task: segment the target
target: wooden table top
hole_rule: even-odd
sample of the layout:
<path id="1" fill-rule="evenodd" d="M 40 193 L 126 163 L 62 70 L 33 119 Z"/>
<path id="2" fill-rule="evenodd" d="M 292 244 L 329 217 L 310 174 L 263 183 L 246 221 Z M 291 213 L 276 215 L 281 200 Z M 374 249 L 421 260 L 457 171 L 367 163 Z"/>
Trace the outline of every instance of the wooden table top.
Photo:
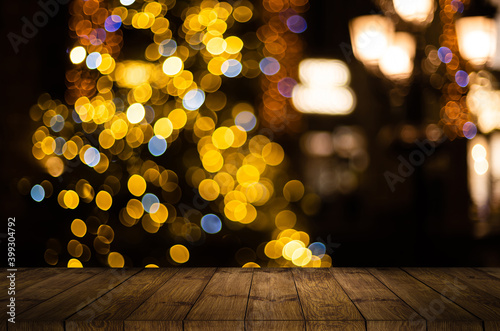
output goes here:
<path id="1" fill-rule="evenodd" d="M 454 330 L 500 330 L 500 268 L 352 268 L 286 269 L 197 268 L 111 269 L 88 268 L 80 269 L 46 268 L 30 269 L 24 268 L 16 271 L 16 324 L 8 323 L 6 314 L 2 314 L 0 330 L 226 330 Z M 10 299 L 6 289 L 0 293 L 1 306 L 5 308 Z M 8 279 L 4 275 L 0 280 L 4 289 L 9 287 Z"/>

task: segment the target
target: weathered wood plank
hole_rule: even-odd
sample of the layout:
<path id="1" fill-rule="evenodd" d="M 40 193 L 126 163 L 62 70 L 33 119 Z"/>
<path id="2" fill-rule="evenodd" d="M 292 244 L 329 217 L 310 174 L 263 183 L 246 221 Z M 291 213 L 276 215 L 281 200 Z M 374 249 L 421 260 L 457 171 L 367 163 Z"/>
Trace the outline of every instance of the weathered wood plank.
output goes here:
<path id="1" fill-rule="evenodd" d="M 118 285 L 133 275 L 140 271 L 140 269 L 107 269 L 101 273 L 84 281 L 73 287 L 41 303 L 18 316 L 19 323 L 26 321 L 37 321 L 37 325 L 42 325 L 44 321 L 53 323 L 58 322 L 62 325 L 62 321 Z"/>
<path id="2" fill-rule="evenodd" d="M 332 268 L 331 272 L 366 320 L 371 321 L 407 321 L 417 313 L 412 309 L 365 269 L 357 268 Z"/>
<path id="3" fill-rule="evenodd" d="M 100 321 L 120 321 L 121 324 L 129 315 L 147 299 L 155 293 L 157 289 L 161 286 L 176 273 L 179 269 L 167 268 L 160 269 L 145 269 L 131 277 L 89 305 L 80 310 L 75 314 L 66 320 L 66 327 L 81 330 L 99 330 Z"/>
<path id="4" fill-rule="evenodd" d="M 465 309 L 483 320 L 500 320 L 500 300 L 487 292 L 478 289 L 454 276 L 452 276 L 439 269 L 429 268 L 405 268 L 406 271 L 432 288 L 455 302 Z"/>
<path id="5" fill-rule="evenodd" d="M 482 325 L 475 322 L 459 321 L 435 321 L 429 325 L 428 331 L 482 331 L 483 329 Z"/>
<path id="6" fill-rule="evenodd" d="M 182 268 L 162 286 L 148 299 L 141 304 L 127 319 L 124 327 L 128 329 L 129 321 L 134 321 L 131 325 L 140 325 L 139 321 L 182 321 L 186 316 L 215 272 L 216 268 Z"/>
<path id="7" fill-rule="evenodd" d="M 184 330 L 187 331 L 244 331 L 245 329 L 244 321 L 240 321 L 216 320 L 204 321 L 184 320 Z"/>
<path id="8" fill-rule="evenodd" d="M 305 320 L 334 320 L 339 321 L 364 320 L 359 312 L 337 281 L 330 272 L 330 268 L 323 268 L 319 269 L 307 268 L 302 269 L 294 268 L 292 272 L 295 282 L 304 314 Z"/>
<path id="9" fill-rule="evenodd" d="M 484 267 L 480 268 L 474 268 L 487 273 L 495 277 L 500 279 L 500 268 L 495 268 Z"/>
<path id="10" fill-rule="evenodd" d="M 182 321 L 157 321 L 154 320 L 150 321 L 124 321 L 124 330 L 131 331 L 155 331 L 160 330 L 179 331 L 183 331 L 183 326 Z"/>
<path id="11" fill-rule="evenodd" d="M 68 269 L 64 268 L 23 268 L 15 272 L 15 282 L 16 292 L 24 289 L 41 281 L 41 280 L 48 279 L 64 272 L 65 274 Z M 6 300 L 9 296 L 6 290 L 5 291 L 0 292 L 0 301 Z M 6 277 L 10 272 L 5 271 L 4 285 L 10 283 Z M 2 286 L 3 289 L 7 287 Z"/>
<path id="12" fill-rule="evenodd" d="M 394 268 L 368 268 L 367 270 L 378 279 L 387 287 L 413 309 L 416 313 L 411 315 L 409 319 L 410 325 L 417 328 L 426 326 L 430 329 L 438 321 L 446 321 L 455 322 L 458 327 L 459 321 L 469 321 L 474 325 L 482 325 L 479 319 L 450 300 L 402 270 Z"/>
<path id="13" fill-rule="evenodd" d="M 263 330 L 270 331 L 279 331 L 283 330 L 292 331 L 304 331 L 306 327 L 305 325 L 305 321 L 287 321 L 276 320 L 272 321 L 246 321 L 246 326 L 245 330 L 250 331 L 259 331 Z"/>
<path id="14" fill-rule="evenodd" d="M 48 278 L 40 279 L 39 282 L 32 285 L 17 292 L 16 293 L 16 312 L 18 315 L 44 301 L 98 274 L 104 271 L 103 269 L 93 268 L 78 268 L 76 269 L 68 269 L 64 272 L 59 272 Z"/>
<path id="15" fill-rule="evenodd" d="M 379 320 L 375 321 L 367 320 L 367 331 L 385 331 L 389 330 L 408 331 L 412 331 L 417 330 L 422 331 L 426 331 L 425 325 L 419 324 L 420 325 L 415 325 L 408 321 L 383 321 Z"/>
<path id="16" fill-rule="evenodd" d="M 306 331 L 330 331 L 334 330 L 339 331 L 364 331 L 366 330 L 364 321 L 306 321 Z"/>
<path id="17" fill-rule="evenodd" d="M 488 293 L 500 299 L 500 279 L 493 276 L 485 272 L 471 268 L 438 268 L 439 272 L 444 272 L 453 277 L 458 277 L 462 281 L 472 286 Z"/>
<path id="18" fill-rule="evenodd" d="M 496 331 L 500 330 L 500 321 L 486 321 L 484 322 L 485 326 L 485 331 Z"/>
<path id="19" fill-rule="evenodd" d="M 297 291 L 295 286 L 293 277 L 290 269 L 268 268 L 270 269 L 255 269 L 250 293 L 246 315 L 246 320 L 304 320 L 303 312 L 301 308 Z"/>
<path id="20" fill-rule="evenodd" d="M 186 321 L 243 321 L 248 300 L 248 295 L 252 279 L 253 269 L 247 268 L 222 268 L 217 270 L 188 314 L 185 320 L 185 326 L 194 327 L 195 323 L 186 323 Z"/>

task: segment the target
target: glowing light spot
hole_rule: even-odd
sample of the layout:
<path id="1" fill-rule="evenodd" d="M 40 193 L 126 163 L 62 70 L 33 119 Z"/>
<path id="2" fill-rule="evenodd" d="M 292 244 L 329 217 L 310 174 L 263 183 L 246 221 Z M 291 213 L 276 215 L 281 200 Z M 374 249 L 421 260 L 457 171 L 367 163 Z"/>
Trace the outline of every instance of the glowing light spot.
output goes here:
<path id="1" fill-rule="evenodd" d="M 271 240 L 273 241 L 268 242 L 265 247 L 264 250 L 265 255 L 272 259 L 276 259 L 281 258 L 284 245 L 284 243 L 280 241 L 276 240 Z"/>
<path id="2" fill-rule="evenodd" d="M 160 43 L 159 48 L 158 50 L 161 55 L 167 57 L 165 56 L 170 56 L 176 52 L 177 48 L 177 44 L 174 40 L 170 39 L 165 39 Z"/>
<path id="3" fill-rule="evenodd" d="M 473 157 L 474 161 L 478 162 L 483 160 L 486 158 L 487 154 L 487 152 L 484 146 L 480 144 L 475 144 L 477 145 L 474 145 L 471 152 Z"/>
<path id="4" fill-rule="evenodd" d="M 239 112 L 235 119 L 235 123 L 236 125 L 240 130 L 248 132 L 254 129 L 257 123 L 257 120 L 254 114 L 250 112 L 246 111 Z"/>
<path id="5" fill-rule="evenodd" d="M 464 135 L 467 139 L 471 139 L 475 137 L 477 133 L 477 128 L 474 123 L 470 122 L 466 122 L 463 127 L 463 131 Z"/>
<path id="6" fill-rule="evenodd" d="M 213 132 L 212 137 L 212 142 L 214 146 L 220 149 L 225 149 L 230 148 L 234 141 L 234 134 L 232 130 L 227 127 L 220 127 Z"/>
<path id="7" fill-rule="evenodd" d="M 146 182 L 142 176 L 138 175 L 131 175 L 127 183 L 128 190 L 134 195 L 137 197 L 143 195 L 146 190 Z"/>
<path id="8" fill-rule="evenodd" d="M 171 247 L 169 252 L 171 259 L 177 263 L 184 263 L 188 261 L 190 256 L 189 251 L 186 247 L 180 244 L 178 244 Z"/>
<path id="9" fill-rule="evenodd" d="M 66 145 L 66 141 L 65 139 L 61 137 L 57 137 L 55 140 L 55 145 L 54 153 L 57 155 L 62 155 L 64 150 L 63 150 L 65 143 Z"/>
<path id="10" fill-rule="evenodd" d="M 183 68 L 183 63 L 182 61 L 179 57 L 173 56 L 166 59 L 163 64 L 162 69 L 165 74 L 169 76 L 174 76 L 181 72 Z"/>
<path id="11" fill-rule="evenodd" d="M 158 197 L 155 195 L 150 193 L 146 193 L 142 199 L 142 204 L 145 211 L 149 213 L 156 213 L 159 209 L 159 205 L 160 205 Z"/>
<path id="12" fill-rule="evenodd" d="M 313 242 L 315 243 L 311 243 L 308 248 L 311 250 L 312 254 L 320 258 L 321 258 L 325 255 L 326 251 L 326 247 L 323 243 L 319 242 Z"/>
<path id="13" fill-rule="evenodd" d="M 133 124 L 136 124 L 140 122 L 144 119 L 145 115 L 145 109 L 143 105 L 139 103 L 135 103 L 131 105 L 130 105 L 127 111 L 126 115 L 129 122 Z"/>
<path id="14" fill-rule="evenodd" d="M 452 62 L 451 61 L 453 57 L 453 54 L 449 48 L 445 47 L 440 47 L 438 51 L 438 56 L 441 62 L 446 63 Z"/>
<path id="15" fill-rule="evenodd" d="M 103 29 L 98 28 L 98 29 L 93 30 L 89 35 L 89 40 L 92 45 L 96 46 L 100 45 L 105 41 L 106 35 L 106 31 Z"/>
<path id="16" fill-rule="evenodd" d="M 202 90 L 198 89 L 194 89 L 187 92 L 183 99 L 183 106 L 188 110 L 195 110 L 200 108 L 203 104 L 205 100 L 205 94 Z"/>
<path id="17" fill-rule="evenodd" d="M 85 48 L 81 46 L 77 46 L 72 49 L 70 53 L 70 58 L 71 62 L 75 64 L 79 64 L 83 62 L 84 61 L 86 56 L 86 52 Z"/>
<path id="18" fill-rule="evenodd" d="M 466 87 L 469 83 L 469 76 L 466 71 L 460 70 L 455 74 L 455 79 L 457 84 L 462 87 Z"/>
<path id="19" fill-rule="evenodd" d="M 236 54 L 241 51 L 241 50 L 243 47 L 243 41 L 239 38 L 235 36 L 231 36 L 227 38 L 226 39 L 227 46 L 225 51 L 230 54 Z"/>
<path id="20" fill-rule="evenodd" d="M 215 181 L 211 179 L 204 179 L 199 185 L 198 189 L 200 194 L 202 198 L 208 201 L 212 201 L 216 200 L 220 193 L 220 188 L 216 181 Z"/>
<path id="21" fill-rule="evenodd" d="M 292 180 L 285 184 L 285 185 L 283 189 L 283 195 L 287 201 L 294 202 L 300 200 L 303 196 L 305 191 L 304 186 L 300 181 L 296 180 Z"/>
<path id="22" fill-rule="evenodd" d="M 77 259 L 73 258 L 69 260 L 67 264 L 67 268 L 83 268 L 83 266 L 81 262 Z"/>
<path id="23" fill-rule="evenodd" d="M 292 260 L 293 256 L 293 255 L 297 249 L 303 248 L 305 247 L 304 243 L 299 240 L 293 240 L 289 242 L 283 247 L 283 249 L 282 254 L 284 258 L 288 260 Z"/>
<path id="24" fill-rule="evenodd" d="M 71 230 L 74 235 L 78 237 L 84 237 L 87 231 L 87 227 L 85 223 L 80 219 L 74 219 L 71 225 Z"/>
<path id="25" fill-rule="evenodd" d="M 102 57 L 100 53 L 96 52 L 93 52 L 88 55 L 86 60 L 86 64 L 89 69 L 96 69 L 100 65 L 102 61 Z"/>
<path id="26" fill-rule="evenodd" d="M 254 262 L 249 262 L 245 263 L 242 267 L 243 268 L 261 268 L 260 265 Z"/>
<path id="27" fill-rule="evenodd" d="M 41 185 L 37 184 L 33 186 L 30 193 L 33 200 L 40 202 L 44 199 L 45 195 L 45 191 L 43 187 Z"/>
<path id="28" fill-rule="evenodd" d="M 288 18 L 286 23 L 291 32 L 297 33 L 301 33 L 304 32 L 307 28 L 307 23 L 305 19 L 302 16 L 298 15 L 294 15 Z"/>
<path id="29" fill-rule="evenodd" d="M 216 37 L 209 40 L 206 46 L 207 51 L 213 55 L 219 55 L 223 53 L 227 47 L 227 43 L 224 39 L 219 37 Z"/>
<path id="30" fill-rule="evenodd" d="M 271 166 L 275 166 L 279 164 L 283 161 L 284 157 L 284 151 L 282 147 L 278 144 L 273 142 L 266 144 L 262 150 L 262 156 L 265 162 Z"/>
<path id="31" fill-rule="evenodd" d="M 204 216 L 203 216 L 201 220 L 201 226 L 204 231 L 210 234 L 214 234 L 219 232 L 220 231 L 222 227 L 222 223 L 219 217 L 213 214 L 208 214 Z"/>
<path id="32" fill-rule="evenodd" d="M 78 194 L 75 191 L 71 190 L 67 190 L 63 197 L 63 201 L 66 207 L 70 209 L 75 209 L 79 204 L 79 198 Z"/>
<path id="33" fill-rule="evenodd" d="M 101 191 L 96 195 L 95 202 L 96 200 L 96 205 L 102 210 L 106 211 L 107 210 L 111 207 L 112 203 L 112 198 L 110 194 L 106 191 Z"/>
<path id="34" fill-rule="evenodd" d="M 306 248 L 299 248 L 294 251 L 294 252 L 292 256 L 292 261 L 295 265 L 300 266 L 304 266 L 308 264 L 311 260 L 312 256 L 312 254 L 310 250 Z"/>
<path id="35" fill-rule="evenodd" d="M 485 159 L 481 159 L 483 160 L 477 161 L 474 164 L 474 169 L 478 175 L 483 175 L 487 172 L 489 168 L 489 164 L 487 160 Z"/>
<path id="36" fill-rule="evenodd" d="M 222 64 L 221 69 L 222 72 L 226 77 L 233 78 L 237 76 L 241 73 L 242 69 L 242 66 L 240 62 L 234 59 L 230 59 L 228 60 L 227 60 Z"/>
<path id="37" fill-rule="evenodd" d="M 260 178 L 260 174 L 258 170 L 255 166 L 247 164 L 242 166 L 238 169 L 237 174 L 236 176 L 239 183 L 242 184 L 247 183 L 258 182 Z"/>
<path id="38" fill-rule="evenodd" d="M 150 152 L 153 156 L 159 156 L 165 153 L 165 152 L 167 148 L 167 142 L 162 136 L 156 135 L 152 137 L 148 143 L 148 148 Z"/>
<path id="39" fill-rule="evenodd" d="M 125 264 L 125 261 L 123 257 L 120 253 L 115 252 L 111 252 L 108 256 L 108 263 L 111 268 L 123 268 Z"/>
<path id="40" fill-rule="evenodd" d="M 114 32 L 118 30 L 121 26 L 122 22 L 121 17 L 117 15 L 110 15 L 105 21 L 105 27 L 106 31 L 110 32 Z"/>
<path id="41" fill-rule="evenodd" d="M 125 6 L 128 6 L 134 3 L 136 1 L 134 0 L 120 0 L 120 3 Z"/>
<path id="42" fill-rule="evenodd" d="M 275 74 L 280 71 L 280 66 L 279 61 L 272 57 L 265 57 L 260 61 L 259 66 L 262 72 L 266 75 L 270 76 Z"/>
<path id="43" fill-rule="evenodd" d="M 460 13 L 462 13 L 464 9 L 464 3 L 461 1 L 457 0 L 453 0 L 451 3 L 451 5 L 454 11 Z"/>
<path id="44" fill-rule="evenodd" d="M 58 115 L 53 116 L 50 120 L 50 125 L 51 129 L 55 132 L 60 132 L 64 127 L 65 121 L 63 116 L 58 114 Z"/>
<path id="45" fill-rule="evenodd" d="M 173 125 L 170 119 L 169 119 L 165 117 L 158 119 L 154 125 L 154 133 L 163 137 L 163 138 L 167 138 L 172 134 L 173 130 Z"/>
<path id="46" fill-rule="evenodd" d="M 278 82 L 278 90 L 281 95 L 285 97 L 290 98 L 292 97 L 293 88 L 297 85 L 297 83 L 294 79 L 289 77 L 285 77 Z"/>
<path id="47" fill-rule="evenodd" d="M 94 167 L 99 163 L 100 159 L 100 155 L 99 151 L 95 148 L 93 147 L 91 147 L 87 149 L 84 154 L 84 160 L 86 164 L 90 167 Z"/>

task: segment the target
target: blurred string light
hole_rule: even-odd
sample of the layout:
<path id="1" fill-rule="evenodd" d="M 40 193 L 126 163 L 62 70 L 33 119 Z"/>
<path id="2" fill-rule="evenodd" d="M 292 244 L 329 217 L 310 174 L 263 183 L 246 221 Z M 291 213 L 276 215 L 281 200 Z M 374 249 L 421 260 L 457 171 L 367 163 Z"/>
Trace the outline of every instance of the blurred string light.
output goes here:
<path id="1" fill-rule="evenodd" d="M 347 86 L 350 81 L 350 73 L 346 64 L 338 60 L 316 59 L 305 59 L 299 65 L 299 74 L 301 82 L 293 87 L 292 98 L 294 106 L 300 111 L 304 113 L 324 114 L 333 115 L 345 115 L 351 113 L 355 106 L 355 96 L 353 91 Z"/>
<path id="2" fill-rule="evenodd" d="M 112 4 L 95 0 L 74 0 L 70 5 L 71 19 L 68 24 L 75 43 L 69 54 L 72 65 L 66 73 L 65 104 L 43 93 L 30 111 L 30 116 L 39 125 L 32 137 L 32 154 L 56 181 L 45 180 L 33 186 L 26 177 L 18 182 L 19 189 L 36 201 L 52 198 L 63 209 L 73 210 L 67 225 L 74 237 L 48 241 L 44 257 L 47 264 L 80 267 L 93 261 L 120 268 L 133 262 L 125 254 L 112 250 L 115 241 L 123 244 L 121 227 L 130 227 L 160 236 L 172 245 L 164 254 L 144 257 L 146 267 L 156 267 L 168 261 L 175 265 L 190 262 L 193 247 L 202 245 L 209 235 L 239 236 L 238 230 L 244 228 L 267 234 L 254 248 L 244 247 L 234 254 L 236 259 L 244 267 L 275 266 L 330 267 L 332 262 L 319 243 L 310 243 L 309 234 L 299 229 L 308 226 L 302 215 L 313 216 L 320 208 L 320 197 L 307 190 L 302 182 L 289 177 L 286 166 L 288 162 L 282 147 L 256 131 L 260 123 L 255 106 L 235 99 L 224 88 L 241 78 L 261 80 L 264 102 L 260 107 L 263 120 L 275 131 L 298 130 L 301 116 L 291 109 L 289 99 L 298 78 L 297 65 L 302 55 L 302 42 L 298 35 L 308 27 L 300 15 L 307 9 L 307 0 L 264 0 L 263 24 L 256 33 L 248 32 L 240 36 L 232 33 L 253 19 L 255 8 L 251 1 L 223 2 L 208 0 L 191 2 L 180 12 L 175 0 L 141 1 L 125 0 Z M 125 27 L 149 41 L 140 59 L 121 59 L 121 47 L 127 44 L 122 31 Z M 180 188 L 185 182 L 199 194 L 194 200 Z M 198 205 L 199 198 L 206 202 L 200 210 L 185 205 Z M 171 20 L 182 22 L 179 29 L 172 29 Z M 67 252 L 61 251 L 60 246 L 67 246 Z"/>
<path id="3" fill-rule="evenodd" d="M 263 125 L 275 130 L 277 134 L 287 133 L 298 133 L 302 127 L 301 116 L 294 108 L 291 102 L 291 92 L 294 85 L 286 85 L 296 81 L 298 77 L 297 67 L 303 56 L 304 43 L 299 35 L 307 29 L 307 23 L 302 15 L 308 10 L 309 0 L 262 0 L 263 9 L 262 18 L 264 24 L 257 31 L 256 35 L 262 44 L 259 48 L 264 57 L 256 62 L 266 78 L 261 79 L 262 103 L 259 107 Z"/>

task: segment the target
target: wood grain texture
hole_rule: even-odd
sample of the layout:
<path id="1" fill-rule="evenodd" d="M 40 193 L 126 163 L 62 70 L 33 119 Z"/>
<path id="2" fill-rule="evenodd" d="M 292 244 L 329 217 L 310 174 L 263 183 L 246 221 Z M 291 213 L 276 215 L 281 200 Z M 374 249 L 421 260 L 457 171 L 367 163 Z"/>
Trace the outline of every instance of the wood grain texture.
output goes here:
<path id="1" fill-rule="evenodd" d="M 155 331 L 160 330 L 179 331 L 183 331 L 183 326 L 182 321 L 151 321 L 124 321 L 124 331 Z"/>
<path id="2" fill-rule="evenodd" d="M 103 331 L 123 331 L 123 321 L 117 320 L 97 320 L 90 322 L 84 322 L 66 321 L 65 326 L 65 331 L 90 331 L 94 330 Z"/>
<path id="3" fill-rule="evenodd" d="M 305 319 L 310 320 L 363 320 L 363 318 L 351 300 L 330 272 L 330 268 L 314 269 L 310 268 L 294 269 L 292 271 L 299 296 Z"/>
<path id="4" fill-rule="evenodd" d="M 452 300 L 462 307 L 476 316 L 483 320 L 500 320 L 500 300 L 487 292 L 475 287 L 463 281 L 456 276 L 452 276 L 448 274 L 441 269 L 425 268 L 405 268 L 406 271 L 446 297 Z"/>
<path id="5" fill-rule="evenodd" d="M 86 330 L 99 329 L 100 321 L 109 320 L 122 322 L 132 313 L 161 286 L 179 270 L 171 268 L 161 269 L 145 269 L 131 277 L 69 318 L 66 322 L 66 327 L 72 328 L 76 330 Z M 123 329 L 122 323 L 120 326 Z"/>
<path id="6" fill-rule="evenodd" d="M 404 321 L 409 320 L 416 312 L 412 309 L 365 269 L 357 268 L 332 268 L 331 272 L 366 320 L 377 321 Z"/>
<path id="7" fill-rule="evenodd" d="M 129 321 L 143 321 L 158 320 L 165 321 L 176 320 L 180 321 L 184 319 L 195 302 L 215 272 L 216 268 L 188 268 L 186 269 L 181 269 L 149 298 L 136 309 L 127 319 Z M 140 325 L 136 322 L 135 325 Z"/>
<path id="8" fill-rule="evenodd" d="M 248 295 L 252 279 L 253 269 L 247 268 L 219 268 L 215 273 L 194 305 L 186 317 L 186 321 L 190 320 L 205 321 L 243 321 L 248 300 Z"/>
<path id="9" fill-rule="evenodd" d="M 286 321 L 277 320 L 273 321 L 246 321 L 245 326 L 246 326 L 245 331 L 259 331 L 263 330 L 274 331 L 279 331 L 283 330 L 292 331 L 304 331 L 306 327 L 305 325 L 305 321 Z"/>
<path id="10" fill-rule="evenodd" d="M 52 297 L 104 271 L 103 269 L 91 268 L 84 269 L 79 267 L 78 269 L 68 270 L 70 272 L 59 272 L 45 279 L 41 278 L 37 283 L 16 292 L 16 313 L 19 314 Z"/>
<path id="11" fill-rule="evenodd" d="M 484 267 L 482 268 L 475 268 L 475 269 L 488 273 L 488 274 L 497 278 L 500 279 L 500 268 L 490 268 Z"/>
<path id="12" fill-rule="evenodd" d="M 427 324 L 428 328 L 434 321 L 470 321 L 480 325 L 481 321 L 470 313 L 460 307 L 456 304 L 421 282 L 404 271 L 396 268 L 369 268 L 368 271 L 378 279 L 388 288 L 413 309 L 416 313 L 411 316 L 409 320 L 412 326 L 420 327 Z"/>
<path id="13" fill-rule="evenodd" d="M 482 331 L 483 329 L 482 325 L 475 322 L 459 321 L 436 321 L 429 324 L 428 331 Z"/>
<path id="14" fill-rule="evenodd" d="M 408 321 L 384 321 L 376 320 L 378 321 L 373 321 L 367 320 L 367 331 L 385 331 L 389 330 L 408 331 L 426 331 L 426 326 L 421 324 L 414 324 Z"/>
<path id="15" fill-rule="evenodd" d="M 8 326 L 9 331 L 13 330 L 18 331 L 64 331 L 64 325 L 62 321 L 54 322 L 46 321 L 42 323 L 35 321 L 19 321 L 17 319 L 15 324 L 10 323 Z"/>
<path id="16" fill-rule="evenodd" d="M 185 320 L 184 323 L 184 331 L 245 331 L 245 326 L 244 321 L 217 321 L 213 320 L 207 321 L 201 321 Z"/>
<path id="17" fill-rule="evenodd" d="M 73 287 L 43 302 L 21 314 L 18 317 L 19 320 L 39 321 L 62 321 L 103 295 L 107 292 L 139 271 L 139 269 L 107 269 L 101 273 L 84 281 Z M 94 317 L 91 314 L 88 318 Z"/>
<path id="18" fill-rule="evenodd" d="M 484 321 L 485 331 L 496 331 L 500 330 L 500 321 Z"/>
<path id="19" fill-rule="evenodd" d="M 500 279 L 493 276 L 485 272 L 471 268 L 439 268 L 438 270 L 447 274 L 452 277 L 456 277 L 465 283 L 483 291 L 487 292 L 492 295 L 499 299 L 500 299 Z"/>
<path id="20" fill-rule="evenodd" d="M 271 269 L 255 269 L 254 272 L 252 285 L 250 293 L 246 315 L 246 320 L 283 320 L 287 321 L 294 320 L 304 320 L 304 318 L 291 270 L 287 269 L 269 268 Z"/>
<path id="21" fill-rule="evenodd" d="M 306 321 L 306 331 L 331 331 L 333 330 L 338 331 L 365 331 L 365 321 Z"/>

